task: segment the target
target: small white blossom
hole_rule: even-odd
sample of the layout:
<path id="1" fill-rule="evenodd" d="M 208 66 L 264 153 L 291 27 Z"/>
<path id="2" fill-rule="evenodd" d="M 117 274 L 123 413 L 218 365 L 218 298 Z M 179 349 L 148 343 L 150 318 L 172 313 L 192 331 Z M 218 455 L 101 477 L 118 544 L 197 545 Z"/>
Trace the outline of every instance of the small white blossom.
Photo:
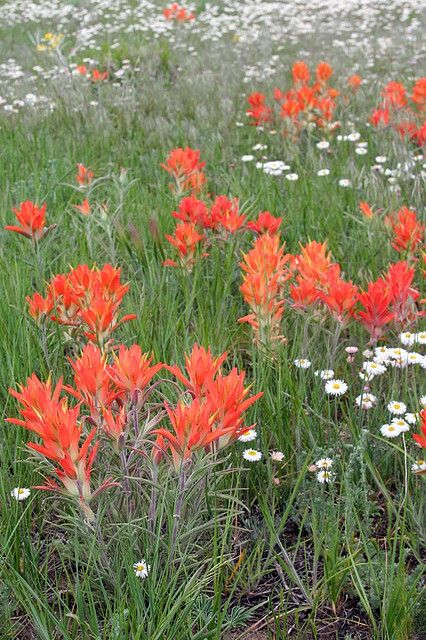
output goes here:
<path id="1" fill-rule="evenodd" d="M 385 424 L 381 426 L 380 430 L 383 436 L 389 438 L 393 438 L 399 436 L 401 432 L 398 426 L 391 423 L 392 424 Z"/>
<path id="2" fill-rule="evenodd" d="M 22 501 L 27 499 L 30 495 L 30 489 L 27 488 L 17 487 L 11 491 L 11 496 L 17 500 L 18 501 Z"/>
<path id="3" fill-rule="evenodd" d="M 141 560 L 133 564 L 133 566 L 136 576 L 141 578 L 143 579 L 147 577 L 151 567 L 146 562 L 144 559 Z"/>
<path id="4" fill-rule="evenodd" d="M 305 369 L 307 369 L 311 366 L 311 362 L 308 360 L 304 358 L 294 359 L 294 365 L 298 368 Z"/>
<path id="5" fill-rule="evenodd" d="M 238 437 L 238 441 L 245 443 L 245 442 L 249 442 L 255 440 L 257 436 L 257 432 L 253 429 L 249 429 L 247 432 Z"/>
<path id="6" fill-rule="evenodd" d="M 325 390 L 328 395 L 339 396 L 343 395 L 347 391 L 348 387 L 347 383 L 342 380 L 336 379 L 332 379 L 327 381 L 325 386 Z"/>
<path id="7" fill-rule="evenodd" d="M 326 469 L 323 469 L 317 473 L 317 480 L 322 484 L 331 483 L 334 479 L 334 474 Z"/>
<path id="8" fill-rule="evenodd" d="M 251 462 L 255 462 L 259 461 L 262 457 L 262 453 L 260 451 L 253 449 L 245 449 L 243 453 L 243 458 L 248 461 Z"/>
<path id="9" fill-rule="evenodd" d="M 388 403 L 387 407 L 390 413 L 397 415 L 401 415 L 405 413 L 407 408 L 405 404 L 402 402 L 393 400 Z"/>

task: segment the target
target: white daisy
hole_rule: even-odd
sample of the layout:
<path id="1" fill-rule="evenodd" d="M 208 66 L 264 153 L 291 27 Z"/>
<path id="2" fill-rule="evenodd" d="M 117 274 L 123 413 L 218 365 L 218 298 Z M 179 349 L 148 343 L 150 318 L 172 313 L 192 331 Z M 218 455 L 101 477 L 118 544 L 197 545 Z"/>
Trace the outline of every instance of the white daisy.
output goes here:
<path id="1" fill-rule="evenodd" d="M 415 425 L 420 419 L 420 414 L 418 413 L 406 413 L 404 417 L 404 420 L 411 425 Z"/>
<path id="2" fill-rule="evenodd" d="M 358 396 L 357 395 L 356 402 L 357 406 L 361 407 L 363 409 L 368 409 L 373 408 L 375 404 L 377 399 L 373 394 L 369 393 L 365 393 Z"/>
<path id="3" fill-rule="evenodd" d="M 424 471 L 426 471 L 426 461 L 421 459 L 417 460 L 416 461 L 411 467 L 412 472 L 417 473 Z"/>
<path id="4" fill-rule="evenodd" d="M 323 469 L 317 473 L 317 480 L 322 484 L 328 483 L 332 482 L 334 478 L 334 474 L 326 469 Z"/>
<path id="5" fill-rule="evenodd" d="M 254 462 L 258 461 L 262 458 L 262 454 L 260 451 L 253 449 L 245 449 L 243 453 L 243 458 L 248 461 L 250 462 Z"/>
<path id="6" fill-rule="evenodd" d="M 400 415 L 406 413 L 407 406 L 402 402 L 393 400 L 388 403 L 387 407 L 391 414 Z"/>
<path id="7" fill-rule="evenodd" d="M 378 376 L 384 374 L 386 371 L 386 367 L 382 364 L 370 361 L 365 361 L 363 364 L 363 368 L 366 373 L 374 377 L 374 376 Z"/>
<path id="8" fill-rule="evenodd" d="M 317 146 L 316 144 L 317 148 L 321 150 L 325 150 L 329 148 L 330 144 L 328 141 L 323 140 L 319 142 L 318 141 Z"/>
<path id="9" fill-rule="evenodd" d="M 352 185 L 349 179 L 347 179 L 343 178 L 338 181 L 338 185 L 342 187 L 346 188 Z"/>
<path id="10" fill-rule="evenodd" d="M 321 378 L 323 380 L 330 380 L 334 378 L 334 371 L 331 369 L 328 369 L 324 370 L 319 370 L 315 371 L 314 375 Z"/>
<path id="11" fill-rule="evenodd" d="M 279 451 L 272 451 L 270 454 L 270 456 L 273 461 L 280 462 L 284 459 L 285 456 L 283 452 Z"/>
<path id="12" fill-rule="evenodd" d="M 401 342 L 404 346 L 412 346 L 414 343 L 416 339 L 416 334 L 414 334 L 410 332 L 403 332 L 405 333 L 401 333 L 399 337 Z"/>
<path id="13" fill-rule="evenodd" d="M 385 424 L 381 426 L 380 430 L 383 436 L 389 438 L 393 438 L 398 436 L 401 432 L 398 426 L 391 423 L 392 424 Z"/>
<path id="14" fill-rule="evenodd" d="M 368 149 L 364 147 L 357 146 L 355 149 L 355 153 L 358 155 L 365 155 L 368 153 Z"/>
<path id="15" fill-rule="evenodd" d="M 391 424 L 397 426 L 400 430 L 401 432 L 405 432 L 409 430 L 410 428 L 408 423 L 402 418 L 394 418 L 391 420 Z"/>
<path id="16" fill-rule="evenodd" d="M 253 429 L 249 429 L 247 432 L 238 437 L 238 441 L 243 442 L 243 443 L 252 441 L 256 439 L 257 437 L 257 432 Z"/>
<path id="17" fill-rule="evenodd" d="M 411 352 L 407 354 L 407 360 L 409 364 L 423 364 L 424 356 L 416 352 Z"/>
<path id="18" fill-rule="evenodd" d="M 298 180 L 299 177 L 297 173 L 289 173 L 284 177 L 289 181 L 294 181 Z"/>
<path id="19" fill-rule="evenodd" d="M 244 162 L 250 162 L 254 160 L 254 156 L 252 155 L 244 155 L 241 157 L 241 161 Z"/>
<path id="20" fill-rule="evenodd" d="M 331 468 L 333 464 L 333 460 L 330 458 L 322 458 L 315 462 L 315 466 L 319 469 L 329 469 Z"/>
<path id="21" fill-rule="evenodd" d="M 352 142 L 357 142 L 360 138 L 360 133 L 358 132 L 352 132 L 347 136 L 347 140 L 351 141 Z"/>
<path id="22" fill-rule="evenodd" d="M 304 358 L 294 359 L 294 365 L 298 368 L 305 369 L 307 369 L 311 366 L 311 362 L 308 360 Z"/>
<path id="23" fill-rule="evenodd" d="M 336 379 L 332 379 L 327 381 L 325 386 L 325 390 L 328 395 L 339 396 L 343 395 L 347 391 L 348 387 L 347 383 L 342 380 Z"/>
<path id="24" fill-rule="evenodd" d="M 317 171 L 317 176 L 321 177 L 328 176 L 330 174 L 330 170 L 328 169 L 321 169 Z"/>
<path id="25" fill-rule="evenodd" d="M 424 407 L 422 408 L 426 408 L 426 395 L 422 396 L 421 396 L 419 400 L 420 404 Z"/>
<path id="26" fill-rule="evenodd" d="M 143 579 L 147 577 L 149 572 L 151 568 L 146 562 L 145 559 L 143 559 L 133 564 L 133 566 L 136 576 L 141 578 Z"/>
<path id="27" fill-rule="evenodd" d="M 386 162 L 387 158 L 386 156 L 378 156 L 375 158 L 375 162 L 379 164 L 382 164 Z"/>
<path id="28" fill-rule="evenodd" d="M 30 489 L 26 488 L 19 487 L 15 488 L 11 491 L 11 496 L 18 501 L 22 501 L 27 499 L 30 495 Z"/>
<path id="29" fill-rule="evenodd" d="M 426 332 L 421 332 L 416 334 L 416 340 L 418 343 L 423 345 L 426 344 Z"/>

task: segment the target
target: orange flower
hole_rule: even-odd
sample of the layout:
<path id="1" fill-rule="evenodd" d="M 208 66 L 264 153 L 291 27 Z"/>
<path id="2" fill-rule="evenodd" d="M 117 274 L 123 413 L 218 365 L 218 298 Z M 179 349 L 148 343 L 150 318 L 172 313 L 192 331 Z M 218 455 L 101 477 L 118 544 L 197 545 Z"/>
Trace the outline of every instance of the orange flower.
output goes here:
<path id="1" fill-rule="evenodd" d="M 25 297 L 28 304 L 28 309 L 30 314 L 37 323 L 40 323 L 44 318 L 50 314 L 53 309 L 53 301 L 52 297 L 50 293 L 44 299 L 40 294 L 36 292 L 31 299 L 30 295 Z"/>
<path id="2" fill-rule="evenodd" d="M 360 86 L 362 82 L 362 79 L 359 75 L 355 74 L 348 77 L 347 83 L 353 91 L 356 91 Z"/>
<path id="3" fill-rule="evenodd" d="M 169 260 L 165 261 L 165 266 L 171 266 L 175 267 L 180 266 L 187 269 L 189 271 L 191 271 L 196 261 L 196 254 L 198 247 L 205 238 L 204 234 L 200 234 L 197 230 L 195 224 L 191 223 L 181 223 L 176 226 L 174 236 L 168 235 L 165 236 L 168 242 L 169 242 L 177 249 L 179 256 L 179 263 Z M 203 254 L 205 257 L 207 254 Z"/>
<path id="4" fill-rule="evenodd" d="M 227 353 L 225 352 L 219 356 L 213 357 L 209 347 L 207 351 L 202 347 L 197 344 L 194 344 L 191 354 L 185 356 L 185 368 L 187 373 L 187 377 L 178 366 L 163 365 L 170 372 L 191 391 L 194 396 L 201 398 L 206 395 L 209 384 L 220 370 L 221 366 L 226 359 Z"/>
<path id="5" fill-rule="evenodd" d="M 407 105 L 407 100 L 405 87 L 402 83 L 391 81 L 385 87 L 381 95 L 384 97 L 384 105 L 387 107 L 401 108 Z"/>
<path id="6" fill-rule="evenodd" d="M 144 391 L 153 378 L 164 365 L 160 363 L 151 366 L 153 357 L 146 353 L 142 353 L 141 347 L 134 343 L 130 348 L 120 345 L 118 354 L 115 358 L 115 362 L 109 369 L 109 374 L 112 380 L 119 390 L 126 393 L 127 397 L 131 400 L 135 391 Z"/>
<path id="7" fill-rule="evenodd" d="M 378 125 L 388 126 L 390 118 L 389 111 L 386 107 L 386 109 L 378 109 L 374 110 L 370 118 L 370 122 L 376 127 L 380 126 Z"/>
<path id="8" fill-rule="evenodd" d="M 243 283 L 240 287 L 244 300 L 251 307 L 252 313 L 239 319 L 239 322 L 247 322 L 253 326 L 255 330 L 256 337 L 261 340 L 278 338 L 280 334 L 280 323 L 283 312 L 284 301 L 281 296 L 282 288 L 289 275 L 286 264 L 291 256 L 284 255 L 284 245 L 280 246 L 280 236 L 265 234 L 256 238 L 253 247 L 248 253 L 243 255 L 243 261 L 239 264 L 244 272 Z"/>
<path id="9" fill-rule="evenodd" d="M 92 344 L 89 344 L 84 347 L 80 356 L 74 362 L 70 357 L 69 361 L 74 373 L 74 381 L 75 389 L 69 386 L 65 388 L 68 392 L 88 407 L 92 418 L 97 421 L 103 408 L 109 409 L 114 401 L 119 397 L 120 392 L 114 384 L 110 374 L 111 369 L 106 360 L 106 355 L 102 353 L 98 347 Z"/>
<path id="10" fill-rule="evenodd" d="M 392 243 L 392 247 L 400 253 L 405 251 L 412 256 L 420 250 L 424 242 L 425 225 L 418 220 L 415 212 L 403 206 L 397 213 L 387 217 L 386 222 L 391 226 L 394 236 Z"/>
<path id="11" fill-rule="evenodd" d="M 333 73 L 333 69 L 328 63 L 324 62 L 320 62 L 317 66 L 316 71 L 316 77 L 318 82 L 322 84 L 325 84 L 330 78 Z"/>
<path id="12" fill-rule="evenodd" d="M 93 171 L 85 167 L 83 163 L 77 163 L 77 171 L 76 180 L 80 186 L 86 187 L 90 185 L 92 181 L 94 176 Z"/>
<path id="13" fill-rule="evenodd" d="M 171 151 L 168 156 L 165 163 L 161 163 L 160 166 L 173 176 L 176 182 L 176 187 L 179 194 L 190 189 L 194 193 L 198 192 L 204 184 L 205 177 L 201 169 L 205 166 L 205 162 L 200 162 L 200 151 L 186 147 L 185 149 L 181 148 L 177 148 Z"/>
<path id="14" fill-rule="evenodd" d="M 121 270 L 106 264 L 100 270 L 96 267 L 90 268 L 86 265 L 80 265 L 66 274 L 59 274 L 53 278 L 49 284 L 47 293 L 52 299 L 54 304 L 52 320 L 60 324 L 66 325 L 81 333 L 92 342 L 97 342 L 102 345 L 114 330 L 123 323 L 136 318 L 135 314 L 129 314 L 119 319 L 119 309 L 122 299 L 129 289 L 129 285 L 120 283 L 120 276 Z"/>
<path id="15" fill-rule="evenodd" d="M 37 205 L 30 201 L 21 202 L 19 209 L 13 209 L 20 226 L 4 226 L 5 230 L 9 230 L 20 234 L 34 241 L 37 241 L 41 239 L 52 229 L 57 225 L 51 225 L 50 227 L 46 227 L 46 203 L 39 208 Z"/>
<path id="16" fill-rule="evenodd" d="M 411 98 L 417 107 L 421 115 L 426 109 L 426 77 L 421 77 L 423 78 L 418 79 L 415 84 L 413 88 Z"/>
<path id="17" fill-rule="evenodd" d="M 91 491 L 90 482 L 92 465 L 97 453 L 98 442 L 90 449 L 96 430 L 91 431 L 80 447 L 80 442 L 82 430 L 79 420 L 79 406 L 72 409 L 68 408 L 66 398 L 60 398 L 62 387 L 62 380 L 52 390 L 50 377 L 47 382 L 42 383 L 34 373 L 27 381 L 27 386 L 21 386 L 19 393 L 10 388 L 9 393 L 21 403 L 21 419 L 8 418 L 7 422 L 19 425 L 34 433 L 42 440 L 42 444 L 30 442 L 27 446 L 55 464 L 54 476 L 62 483 L 63 489 L 52 479 L 48 479 L 45 485 L 36 488 L 61 492 L 80 499 L 81 503 L 87 504 L 93 496 Z M 106 488 L 108 482 L 99 488 Z"/>
<path id="18" fill-rule="evenodd" d="M 103 81 L 107 79 L 108 77 L 108 72 L 106 71 L 102 72 L 95 68 L 91 71 L 90 80 L 94 82 Z"/>
<path id="19" fill-rule="evenodd" d="M 385 280 L 391 301 L 391 310 L 393 313 L 395 321 L 399 323 L 403 327 L 414 322 L 417 318 L 418 312 L 415 302 L 419 296 L 419 292 L 411 286 L 414 278 L 415 272 L 414 268 L 411 268 L 406 261 L 400 261 L 390 266 L 385 276 Z"/>
<path id="20" fill-rule="evenodd" d="M 279 228 L 282 222 L 282 217 L 273 217 L 269 211 L 259 212 L 257 221 L 249 221 L 246 226 L 251 230 L 260 235 L 266 233 L 270 235 L 274 235 L 278 233 Z"/>
<path id="21" fill-rule="evenodd" d="M 211 219 L 206 205 L 203 201 L 191 196 L 182 199 L 179 204 L 178 211 L 173 211 L 172 214 L 173 217 L 186 223 L 191 223 L 197 225 L 202 228 L 207 228 L 212 226 Z"/>
<path id="22" fill-rule="evenodd" d="M 91 212 L 91 208 L 88 199 L 84 199 L 81 205 L 72 205 L 74 209 L 78 210 L 79 211 L 85 216 L 89 216 Z"/>
<path id="23" fill-rule="evenodd" d="M 163 9 L 163 15 L 166 20 L 174 20 L 178 22 L 185 22 L 190 21 L 195 19 L 195 14 L 189 11 L 177 3 L 173 3 L 168 7 Z"/>
<path id="24" fill-rule="evenodd" d="M 424 409 L 420 412 L 421 424 L 420 426 L 421 430 L 421 434 L 413 434 L 413 438 L 416 443 L 422 448 L 426 448 L 426 409 Z"/>
<path id="25" fill-rule="evenodd" d="M 259 92 L 254 92 L 247 97 L 247 100 L 250 106 L 250 107 L 246 112 L 247 116 L 254 120 L 253 124 L 256 126 L 262 125 L 270 121 L 272 117 L 272 109 L 266 105 L 266 96 Z"/>
<path id="26" fill-rule="evenodd" d="M 328 284 L 326 292 L 319 292 L 320 298 L 330 311 L 338 322 L 342 324 L 346 324 L 352 316 L 355 305 L 357 301 L 358 288 L 350 281 L 346 282 L 340 276 L 340 267 L 334 264 L 334 267 L 328 271 Z"/>
<path id="27" fill-rule="evenodd" d="M 368 283 L 367 291 L 360 292 L 357 297 L 363 308 L 356 313 L 356 317 L 367 330 L 370 334 L 370 342 L 375 344 L 383 333 L 384 327 L 394 319 L 394 314 L 391 310 L 392 296 L 389 291 L 385 280 L 379 278 L 377 281 Z"/>
<path id="28" fill-rule="evenodd" d="M 86 76 L 87 72 L 87 68 L 86 65 L 82 64 L 83 65 L 77 65 L 76 70 L 78 73 L 84 76 Z"/>
<path id="29" fill-rule="evenodd" d="M 300 84 L 307 84 L 310 79 L 310 74 L 308 66 L 302 61 L 298 61 L 293 64 L 292 71 L 293 81 L 295 85 Z"/>
<path id="30" fill-rule="evenodd" d="M 359 203 L 359 208 L 360 210 L 366 218 L 371 218 L 375 215 L 373 210 L 367 202 L 361 201 Z"/>
<path id="31" fill-rule="evenodd" d="M 216 197 L 210 211 L 211 220 L 213 221 L 214 226 L 220 225 L 229 233 L 233 234 L 243 226 L 246 220 L 246 216 L 243 214 L 239 214 L 239 203 L 237 197 L 231 200 L 224 195 L 221 195 Z"/>
<path id="32" fill-rule="evenodd" d="M 102 416 L 103 420 L 101 424 L 102 429 L 108 437 L 112 438 L 118 444 L 125 432 L 128 420 L 128 416 L 125 408 L 123 405 L 118 411 L 114 412 L 104 407 L 102 409 Z"/>

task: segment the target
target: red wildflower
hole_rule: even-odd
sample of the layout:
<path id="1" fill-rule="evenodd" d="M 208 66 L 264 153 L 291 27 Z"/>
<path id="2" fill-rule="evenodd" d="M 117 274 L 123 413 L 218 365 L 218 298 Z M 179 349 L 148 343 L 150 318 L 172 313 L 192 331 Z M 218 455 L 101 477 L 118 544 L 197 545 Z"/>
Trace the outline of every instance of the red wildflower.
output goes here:
<path id="1" fill-rule="evenodd" d="M 85 199 L 84 199 L 81 205 L 72 205 L 74 209 L 78 210 L 79 212 L 85 216 L 89 216 L 91 212 L 91 209 L 90 204 L 87 198 Z"/>
<path id="2" fill-rule="evenodd" d="M 44 299 L 40 294 L 36 292 L 32 297 L 26 295 L 26 300 L 28 304 L 28 309 L 30 314 L 37 323 L 41 322 L 41 320 L 49 315 L 53 309 L 53 301 L 52 297 L 50 293 Z"/>
<path id="3" fill-rule="evenodd" d="M 197 225 L 202 228 L 208 228 L 213 226 L 213 223 L 206 205 L 203 201 L 191 196 L 183 198 L 179 203 L 178 211 L 173 211 L 172 216 L 186 223 L 191 223 Z"/>
<path id="4" fill-rule="evenodd" d="M 347 81 L 352 90 L 356 91 L 360 86 L 362 82 L 362 80 L 360 76 L 356 74 L 349 76 Z"/>
<path id="5" fill-rule="evenodd" d="M 135 343 L 130 348 L 120 345 L 118 353 L 115 357 L 115 361 L 108 371 L 114 383 L 119 390 L 126 393 L 128 398 L 132 399 L 134 392 L 139 391 L 143 392 L 154 377 L 163 366 L 163 364 L 159 363 L 151 366 L 153 357 L 146 353 L 142 353 L 141 347 Z"/>
<path id="6" fill-rule="evenodd" d="M 163 9 L 163 15 L 166 20 L 173 20 L 179 22 L 185 22 L 190 21 L 195 19 L 195 14 L 189 11 L 185 8 L 181 6 L 177 3 L 173 3 L 168 7 Z"/>
<path id="7" fill-rule="evenodd" d="M 293 81 L 295 85 L 300 84 L 307 84 L 310 79 L 310 74 L 309 69 L 305 62 L 301 61 L 298 61 L 293 64 L 292 71 Z"/>
<path id="8" fill-rule="evenodd" d="M 372 344 L 376 343 L 383 333 L 384 327 L 394 319 L 394 314 L 391 310 L 392 296 L 388 289 L 386 281 L 379 278 L 377 281 L 368 283 L 367 291 L 360 292 L 357 297 L 363 308 L 356 313 L 356 317 L 367 330 L 370 334 L 370 340 Z"/>
<path id="9" fill-rule="evenodd" d="M 97 421 L 99 418 L 102 408 L 110 408 L 112 404 L 121 393 L 113 383 L 110 373 L 111 369 L 106 360 L 106 355 L 102 353 L 98 347 L 92 344 L 88 344 L 84 348 L 80 356 L 74 362 L 70 357 L 69 361 L 72 367 L 74 374 L 74 382 L 75 388 L 69 386 L 65 388 L 68 392 L 88 407 L 92 418 Z"/>
<path id="10" fill-rule="evenodd" d="M 426 77 L 421 77 L 423 78 L 418 79 L 415 84 L 412 91 L 411 99 L 415 104 L 420 114 L 424 113 L 426 109 Z"/>
<path id="11" fill-rule="evenodd" d="M 50 227 L 46 227 L 46 204 L 44 204 L 39 208 L 37 205 L 30 201 L 21 202 L 19 209 L 14 208 L 13 210 L 20 225 L 4 226 L 5 230 L 9 230 L 20 234 L 34 241 L 37 241 L 41 239 L 52 229 L 57 225 L 51 225 Z"/>
<path id="12" fill-rule="evenodd" d="M 249 221 L 246 226 L 251 230 L 260 235 L 266 233 L 270 235 L 274 235 L 277 233 L 282 222 L 282 217 L 273 217 L 269 211 L 265 211 L 259 213 L 256 221 Z"/>
<path id="13" fill-rule="evenodd" d="M 387 126 L 390 120 L 389 111 L 386 107 L 385 109 L 378 109 L 374 110 L 370 118 L 370 122 L 376 127 L 380 125 Z"/>
<path id="14" fill-rule="evenodd" d="M 385 107 L 401 108 L 407 105 L 407 100 L 405 87 L 402 83 L 391 81 L 385 87 L 381 95 L 384 97 L 384 103 Z"/>
<path id="15" fill-rule="evenodd" d="M 415 275 L 415 270 L 409 266 L 406 261 L 400 261 L 390 266 L 385 278 L 386 285 L 391 299 L 391 309 L 393 313 L 395 321 L 404 326 L 415 321 L 417 317 L 417 309 L 415 303 L 419 296 L 419 292 L 411 286 Z"/>
<path id="16" fill-rule="evenodd" d="M 102 72 L 95 68 L 91 71 L 90 80 L 94 82 L 103 81 L 107 79 L 108 77 L 108 72 L 106 71 Z"/>
<path id="17" fill-rule="evenodd" d="M 168 156 L 165 163 L 161 163 L 160 166 L 176 179 L 176 186 L 179 193 L 190 190 L 194 193 L 198 192 L 205 181 L 205 177 L 201 170 L 205 166 L 205 162 L 200 162 L 200 151 L 186 147 L 185 149 L 181 148 L 177 148 L 171 151 Z"/>
<path id="18" fill-rule="evenodd" d="M 210 382 L 213 380 L 227 356 L 226 352 L 217 357 L 213 357 L 210 348 L 206 351 L 204 347 L 194 344 L 191 354 L 185 356 L 185 362 L 186 376 L 177 365 L 172 366 L 164 364 L 164 368 L 171 372 L 174 376 L 188 388 L 194 396 L 201 398 L 205 396 Z"/>
<path id="19" fill-rule="evenodd" d="M 425 225 L 418 220 L 415 212 L 403 206 L 397 213 L 387 217 L 386 221 L 392 228 L 394 235 L 392 243 L 392 247 L 400 253 L 405 251 L 412 256 L 421 248 L 424 241 Z"/>
<path id="20" fill-rule="evenodd" d="M 420 427 L 421 431 L 421 434 L 413 434 L 413 439 L 420 447 L 425 448 L 426 448 L 426 409 L 423 409 L 420 413 L 421 423 Z"/>
<path id="21" fill-rule="evenodd" d="M 369 206 L 367 202 L 361 201 L 360 201 L 358 206 L 360 210 L 366 218 L 371 218 L 374 216 L 374 212 L 370 205 Z"/>
<path id="22" fill-rule="evenodd" d="M 216 197 L 211 207 L 210 214 L 211 218 L 215 225 L 220 225 L 229 233 L 234 233 L 243 226 L 246 220 L 246 216 L 243 214 L 239 214 L 239 203 L 237 198 L 229 199 L 226 195 L 221 195 Z"/>
<path id="23" fill-rule="evenodd" d="M 45 485 L 35 488 L 63 492 L 80 499 L 81 503 L 86 504 L 92 497 L 90 482 L 92 466 L 97 452 L 98 442 L 90 449 L 96 430 L 92 430 L 80 447 L 80 441 L 82 434 L 82 430 L 79 420 L 79 406 L 72 409 L 68 408 L 66 398 L 60 398 L 62 387 L 62 380 L 52 389 L 50 379 L 44 384 L 33 374 L 27 381 L 27 386 L 21 386 L 20 391 L 8 390 L 22 405 L 21 412 L 22 419 L 7 418 L 8 423 L 17 424 L 34 433 L 42 440 L 42 444 L 30 442 L 27 446 L 55 464 L 54 476 L 64 485 L 62 489 L 53 479 L 48 479 Z M 110 483 L 106 483 L 100 488 L 105 488 Z"/>
<path id="24" fill-rule="evenodd" d="M 196 255 L 198 247 L 205 238 L 204 234 L 200 234 L 197 230 L 195 224 L 191 223 L 179 223 L 175 229 L 174 236 L 170 235 L 165 236 L 168 242 L 169 242 L 177 249 L 179 256 L 179 263 L 169 260 L 165 261 L 164 265 L 173 267 L 180 266 L 185 268 L 189 271 L 191 271 L 196 261 Z"/>
<path id="25" fill-rule="evenodd" d="M 320 62 L 317 66 L 316 71 L 316 78 L 319 83 L 324 84 L 328 81 L 333 73 L 333 69 L 328 63 L 324 62 Z"/>
<path id="26" fill-rule="evenodd" d="M 93 179 L 94 174 L 90 169 L 86 168 L 84 164 L 78 162 L 77 167 L 77 171 L 76 180 L 80 186 L 85 187 L 89 186 Z"/>
<path id="27" fill-rule="evenodd" d="M 256 126 L 262 125 L 270 121 L 272 117 L 272 109 L 266 105 L 266 97 L 264 94 L 257 92 L 250 94 L 247 98 L 250 107 L 245 114 L 254 120 L 253 124 Z"/>

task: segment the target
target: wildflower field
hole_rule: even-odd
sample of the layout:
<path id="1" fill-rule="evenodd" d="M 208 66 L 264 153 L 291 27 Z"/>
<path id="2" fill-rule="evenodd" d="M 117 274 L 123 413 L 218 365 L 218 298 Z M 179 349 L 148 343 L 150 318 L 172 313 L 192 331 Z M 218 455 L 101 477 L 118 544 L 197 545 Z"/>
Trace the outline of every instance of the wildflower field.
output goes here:
<path id="1" fill-rule="evenodd" d="M 426 639 L 425 512 L 426 444 L 426 197 L 426 133 L 425 4 L 416 0 L 229 0 L 180 4 L 146 0 L 5 0 L 0 5 L 0 345 L 1 436 L 0 441 L 0 640 L 341 640 L 422 640 Z"/>

